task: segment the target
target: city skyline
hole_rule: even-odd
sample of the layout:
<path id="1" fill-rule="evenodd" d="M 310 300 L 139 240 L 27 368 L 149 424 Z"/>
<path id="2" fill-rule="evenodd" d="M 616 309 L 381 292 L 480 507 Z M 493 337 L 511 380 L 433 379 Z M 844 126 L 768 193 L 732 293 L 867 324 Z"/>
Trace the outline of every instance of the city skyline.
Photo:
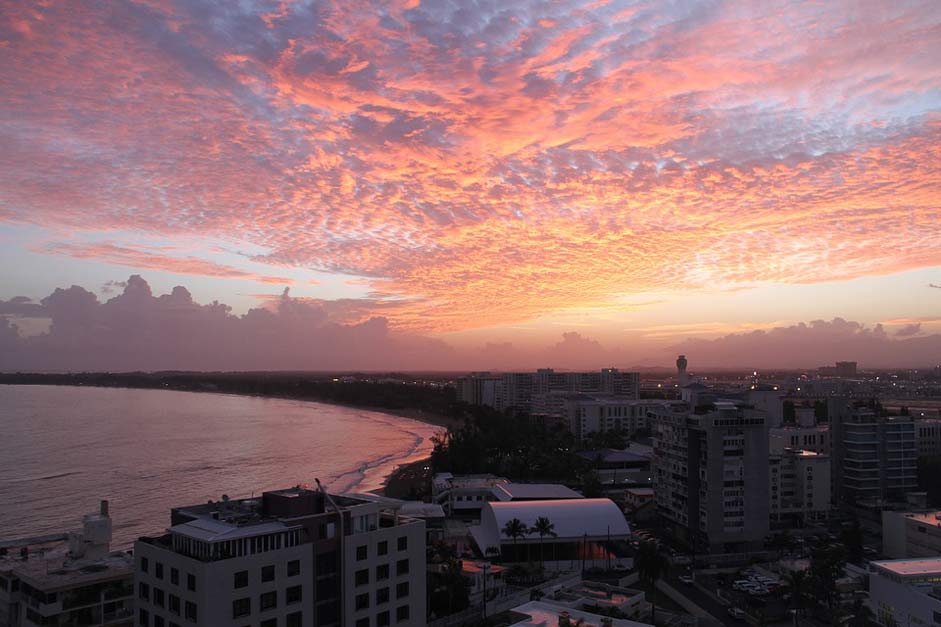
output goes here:
<path id="1" fill-rule="evenodd" d="M 670 365 L 678 352 L 691 356 L 691 367 L 814 367 L 847 358 L 867 367 L 932 366 L 941 352 L 941 65 L 941 18 L 930 2 L 747 3 L 523 2 L 511 6 L 406 0 L 394 2 L 246 3 L 211 8 L 196 2 L 133 2 L 103 7 L 15 3 L 0 19 L 0 141 L 0 349 L 0 369 L 162 368 L 441 369 Z"/>

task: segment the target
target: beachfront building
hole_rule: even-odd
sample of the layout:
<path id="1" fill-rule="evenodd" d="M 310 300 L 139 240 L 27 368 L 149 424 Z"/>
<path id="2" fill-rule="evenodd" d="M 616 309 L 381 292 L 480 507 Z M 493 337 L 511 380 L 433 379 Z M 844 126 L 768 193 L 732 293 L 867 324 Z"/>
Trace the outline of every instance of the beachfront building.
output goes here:
<path id="1" fill-rule="evenodd" d="M 0 546 L 7 553 L 0 558 L 0 627 L 36 627 L 48 625 L 78 625 L 90 627 L 130 627 L 134 624 L 133 559 L 127 552 L 110 550 L 112 527 L 107 501 L 102 501 L 99 512 L 84 516 L 81 530 L 26 539 L 3 541 Z"/>
<path id="2" fill-rule="evenodd" d="M 870 563 L 869 590 L 870 605 L 875 615 L 876 622 L 885 627 L 892 627 L 922 625 L 936 625 L 941 623 L 941 556 L 931 558 L 876 561 Z"/>
<path id="3" fill-rule="evenodd" d="M 141 538 L 135 545 L 138 624 L 142 627 L 181 625 L 257 625 L 261 627 L 377 627 L 396 624 L 425 625 L 425 529 L 422 521 L 404 517 L 383 507 L 382 503 L 297 487 L 263 493 L 261 497 L 213 502 L 201 505 L 172 509 L 170 527 L 164 536 Z"/>
<path id="4" fill-rule="evenodd" d="M 619 559 L 609 553 L 607 545 L 611 540 L 627 540 L 630 536 L 630 528 L 620 508 L 610 498 L 543 500 L 519 502 L 489 502 L 484 504 L 479 525 L 471 528 L 471 534 L 481 554 L 488 554 L 498 550 L 504 561 L 513 562 L 526 561 L 538 553 L 544 561 L 564 562 L 570 566 L 588 562 L 614 565 Z M 525 527 L 525 531 L 519 538 L 506 535 L 507 522 L 517 518 Z M 534 527 L 538 518 L 547 518 L 554 526 L 552 535 L 540 536 Z"/>

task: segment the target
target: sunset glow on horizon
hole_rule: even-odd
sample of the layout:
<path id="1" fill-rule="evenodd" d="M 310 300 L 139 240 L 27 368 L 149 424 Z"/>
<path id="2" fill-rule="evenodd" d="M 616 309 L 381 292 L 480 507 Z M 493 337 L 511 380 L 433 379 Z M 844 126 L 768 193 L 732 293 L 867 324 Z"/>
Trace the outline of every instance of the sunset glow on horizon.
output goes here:
<path id="1" fill-rule="evenodd" d="M 181 284 L 197 303 L 226 302 L 239 316 L 252 309 L 307 305 L 343 330 L 383 321 L 384 333 L 422 339 L 408 365 L 450 366 L 472 352 L 471 366 L 508 366 L 509 343 L 530 353 L 561 341 L 556 356 L 593 355 L 589 363 L 626 359 L 631 346 L 650 363 L 663 363 L 681 343 L 841 320 L 815 329 L 898 341 L 941 334 L 941 26 L 936 2 L 635 2 L 604 0 L 451 2 L 446 0 L 221 2 L 140 0 L 116 3 L 14 2 L 0 10 L 0 202 L 0 337 L 46 332 L 28 319 L 56 318 L 37 303 L 56 289 L 79 285 L 103 302 L 120 293 L 129 274 L 141 274 L 158 296 Z M 930 350 L 909 355 L 918 364 Z M 418 355 L 445 355 L 424 363 Z"/>

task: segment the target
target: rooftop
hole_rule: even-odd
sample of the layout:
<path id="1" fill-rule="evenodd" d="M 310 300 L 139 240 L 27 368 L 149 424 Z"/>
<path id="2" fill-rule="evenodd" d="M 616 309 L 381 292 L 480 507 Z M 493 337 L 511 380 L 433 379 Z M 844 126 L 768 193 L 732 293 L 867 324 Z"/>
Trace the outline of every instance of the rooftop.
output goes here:
<path id="1" fill-rule="evenodd" d="M 505 483 L 494 486 L 493 492 L 500 501 L 547 499 L 582 499 L 583 495 L 563 485 L 552 484 Z"/>
<path id="2" fill-rule="evenodd" d="M 125 578 L 133 575 L 134 569 L 133 557 L 129 553 L 117 551 L 98 559 L 69 559 L 67 546 L 63 544 L 48 551 L 29 554 L 28 559 L 23 559 L 18 553 L 0 558 L 0 571 L 13 574 L 33 587 L 44 592 L 52 592 L 81 586 L 91 583 Z"/>
<path id="3" fill-rule="evenodd" d="M 917 578 L 925 576 L 941 576 L 941 557 L 935 557 L 933 558 L 905 559 L 877 561 L 870 562 L 872 566 L 896 575 L 903 578 Z"/>
<path id="4" fill-rule="evenodd" d="M 604 617 L 596 614 L 574 609 L 544 601 L 531 601 L 511 609 L 515 613 L 529 616 L 527 618 L 511 625 L 514 627 L 555 627 L 561 624 L 560 617 L 563 613 L 569 617 L 571 625 L 579 624 L 583 627 L 602 627 Z M 609 625 L 613 627 L 649 627 L 649 624 L 623 619 L 610 619 Z"/>

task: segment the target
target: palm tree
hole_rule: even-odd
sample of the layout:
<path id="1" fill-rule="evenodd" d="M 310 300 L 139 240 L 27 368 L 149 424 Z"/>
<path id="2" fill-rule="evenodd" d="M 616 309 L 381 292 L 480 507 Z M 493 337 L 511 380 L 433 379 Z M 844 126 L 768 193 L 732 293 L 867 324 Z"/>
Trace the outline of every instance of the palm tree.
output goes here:
<path id="1" fill-rule="evenodd" d="M 655 624 L 656 596 L 656 581 L 666 573 L 669 567 L 669 564 L 665 557 L 660 553 L 655 543 L 646 541 L 639 546 L 635 559 L 635 563 L 640 579 L 651 585 L 651 602 L 652 606 L 651 623 Z"/>
<path id="2" fill-rule="evenodd" d="M 530 531 L 538 534 L 540 539 L 540 560 L 544 567 L 543 539 L 547 536 L 557 537 L 557 533 L 554 530 L 554 524 L 546 517 L 538 517 Z"/>
<path id="3" fill-rule="evenodd" d="M 513 518 L 507 522 L 502 530 L 502 533 L 513 540 L 514 550 L 514 558 L 518 559 L 517 543 L 518 539 L 526 535 L 529 531 L 528 527 L 523 522 L 517 518 Z"/>

